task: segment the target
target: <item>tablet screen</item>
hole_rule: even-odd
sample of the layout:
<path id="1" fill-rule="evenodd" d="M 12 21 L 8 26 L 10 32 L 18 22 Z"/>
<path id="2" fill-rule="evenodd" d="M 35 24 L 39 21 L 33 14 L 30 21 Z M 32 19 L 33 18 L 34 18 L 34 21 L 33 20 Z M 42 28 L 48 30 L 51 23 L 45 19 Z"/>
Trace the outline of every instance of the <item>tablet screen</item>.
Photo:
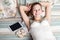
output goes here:
<path id="1" fill-rule="evenodd" d="M 9 26 L 10 27 L 12 31 L 14 31 L 22 27 L 20 23 L 19 25 L 19 22 L 17 22 Z"/>

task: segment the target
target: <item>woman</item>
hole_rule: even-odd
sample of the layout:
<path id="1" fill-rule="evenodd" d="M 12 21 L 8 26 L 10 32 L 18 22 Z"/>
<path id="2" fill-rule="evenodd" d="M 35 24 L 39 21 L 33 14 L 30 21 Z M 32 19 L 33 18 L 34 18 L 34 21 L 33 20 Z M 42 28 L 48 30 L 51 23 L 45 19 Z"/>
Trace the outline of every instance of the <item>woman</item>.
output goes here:
<path id="1" fill-rule="evenodd" d="M 32 36 L 33 40 L 56 40 L 49 26 L 50 21 L 50 17 L 51 11 L 50 13 L 51 7 L 50 9 L 51 5 L 49 2 L 39 2 L 41 3 L 36 2 L 32 4 L 30 8 L 30 6 L 20 6 L 20 9 L 21 15 L 28 29 L 28 30 Z M 43 18 L 41 14 L 42 14 L 42 6 L 46 7 L 45 8 L 45 16 Z M 32 18 L 32 20 L 31 22 L 29 18 L 26 14 L 26 10 L 28 12 L 29 11 Z"/>

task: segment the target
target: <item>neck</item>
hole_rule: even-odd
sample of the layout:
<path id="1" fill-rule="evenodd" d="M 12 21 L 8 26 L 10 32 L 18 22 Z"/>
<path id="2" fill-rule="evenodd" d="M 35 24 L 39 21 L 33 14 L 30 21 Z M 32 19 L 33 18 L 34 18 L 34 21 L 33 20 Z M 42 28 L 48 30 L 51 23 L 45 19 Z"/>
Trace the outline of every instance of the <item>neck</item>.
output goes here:
<path id="1" fill-rule="evenodd" d="M 42 20 L 40 17 L 38 18 L 33 19 L 38 22 L 40 22 Z"/>

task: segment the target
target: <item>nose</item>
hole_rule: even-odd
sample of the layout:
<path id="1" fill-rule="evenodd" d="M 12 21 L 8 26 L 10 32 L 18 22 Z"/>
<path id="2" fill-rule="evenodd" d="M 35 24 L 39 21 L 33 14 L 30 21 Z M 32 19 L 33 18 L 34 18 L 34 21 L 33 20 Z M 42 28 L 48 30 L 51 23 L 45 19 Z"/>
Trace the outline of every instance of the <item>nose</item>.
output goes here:
<path id="1" fill-rule="evenodd" d="M 37 14 L 37 9 L 36 12 Z"/>

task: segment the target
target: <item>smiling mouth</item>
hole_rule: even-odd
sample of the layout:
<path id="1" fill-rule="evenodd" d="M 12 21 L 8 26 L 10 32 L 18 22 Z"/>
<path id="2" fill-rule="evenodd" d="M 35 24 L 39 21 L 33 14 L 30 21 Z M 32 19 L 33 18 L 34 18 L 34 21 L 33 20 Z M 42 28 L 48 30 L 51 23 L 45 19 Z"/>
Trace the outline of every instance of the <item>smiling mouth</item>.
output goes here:
<path id="1" fill-rule="evenodd" d="M 35 14 L 35 16 L 41 16 L 41 14 Z"/>
<path id="2" fill-rule="evenodd" d="M 35 14 L 36 16 L 41 14 L 38 13 Z"/>

